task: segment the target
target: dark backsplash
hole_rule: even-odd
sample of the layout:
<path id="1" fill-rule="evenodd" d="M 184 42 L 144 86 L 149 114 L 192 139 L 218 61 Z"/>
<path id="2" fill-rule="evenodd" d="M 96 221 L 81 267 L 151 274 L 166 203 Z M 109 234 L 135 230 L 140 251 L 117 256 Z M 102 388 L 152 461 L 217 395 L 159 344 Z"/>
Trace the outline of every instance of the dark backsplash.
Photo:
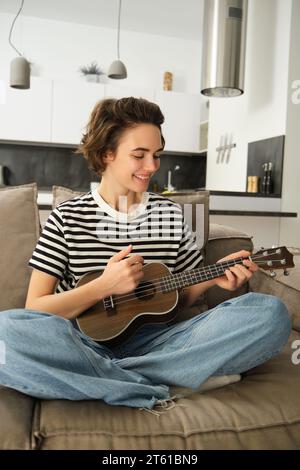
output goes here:
<path id="1" fill-rule="evenodd" d="M 88 169 L 86 160 L 82 156 L 74 154 L 74 149 L 66 148 L 8 144 L 0 144 L 0 165 L 5 166 L 5 183 L 10 186 L 14 186 L 34 182 L 36 182 L 39 188 L 51 190 L 53 185 L 58 185 L 68 187 L 79 190 L 88 190 L 90 181 L 97 181 L 97 176 Z"/>
<path id="2" fill-rule="evenodd" d="M 77 190 L 86 191 L 90 189 L 90 182 L 94 181 L 98 181 L 97 175 L 92 171 L 88 169 L 86 160 L 80 155 L 76 155 L 73 148 L 44 146 L 9 143 L 0 143 L 0 165 L 5 166 L 5 184 L 9 186 L 15 186 L 32 182 L 36 182 L 39 188 L 45 190 L 51 190 L 53 185 L 65 186 Z M 168 170 L 172 170 L 172 184 L 177 189 L 192 189 L 205 187 L 206 175 L 206 157 L 194 155 L 193 156 L 182 154 L 171 155 L 166 153 L 161 156 L 161 166 L 159 172 L 153 177 L 149 187 L 150 191 L 154 189 L 161 191 L 167 186 L 168 176 Z M 179 170 L 174 171 L 176 165 L 180 166 Z"/>
<path id="3" fill-rule="evenodd" d="M 206 156 L 192 156 L 181 154 L 183 155 L 171 155 L 166 153 L 161 156 L 160 162 L 161 162 L 159 171 L 154 175 L 149 186 L 149 191 L 153 190 L 153 187 L 156 182 L 157 192 L 161 191 L 167 186 L 168 180 L 168 170 L 171 170 L 172 174 L 171 179 L 171 183 L 177 190 L 186 189 L 204 188 L 206 183 Z M 174 168 L 179 165 L 180 169 L 176 170 Z"/>
<path id="4" fill-rule="evenodd" d="M 259 191 L 260 194 L 262 190 L 262 182 L 264 174 L 263 167 L 263 163 L 272 162 L 272 187 L 271 195 L 281 197 L 282 189 L 283 164 L 284 160 L 284 152 L 285 136 L 278 136 L 259 141 L 248 143 L 248 153 L 247 176 L 257 176 L 260 178 Z"/>

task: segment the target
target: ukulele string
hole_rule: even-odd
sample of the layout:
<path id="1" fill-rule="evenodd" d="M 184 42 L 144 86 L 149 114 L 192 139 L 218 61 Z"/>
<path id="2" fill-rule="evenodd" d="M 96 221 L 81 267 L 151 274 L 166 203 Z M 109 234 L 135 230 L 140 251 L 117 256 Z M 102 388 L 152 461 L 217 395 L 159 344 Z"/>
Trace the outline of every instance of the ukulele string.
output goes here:
<path id="1" fill-rule="evenodd" d="M 209 271 L 209 274 L 219 274 L 218 271 L 222 267 L 222 263 L 220 263 L 220 266 L 215 266 L 210 268 L 207 266 L 199 269 L 199 271 L 204 273 Z M 162 279 L 169 276 L 164 276 L 163 278 L 159 278 L 149 279 L 149 281 L 153 286 L 158 287 L 163 286 L 167 281 Z M 149 288 L 147 285 L 143 287 L 137 287 L 134 292 L 147 292 L 152 290 L 152 287 Z M 130 293 L 119 296 L 117 296 L 113 299 L 116 301 L 125 298 L 129 296 L 131 297 L 133 293 Z M 233 260 L 229 260 L 226 263 L 235 261 L 231 266 L 225 267 L 227 269 L 234 266 L 238 260 L 243 260 L 248 258 L 241 258 Z M 191 272 L 187 271 L 186 270 L 186 274 L 178 273 L 182 276 L 191 276 Z M 265 261 L 259 261 L 255 264 L 265 264 Z M 273 259 L 268 261 L 279 261 L 275 259 Z M 252 261 L 256 258 L 252 257 Z M 220 276 L 224 274 L 224 270 Z M 186 277 L 186 280 L 189 280 L 188 277 Z M 204 281 L 208 279 L 203 279 Z M 201 282 L 203 281 L 198 281 Z M 223 266 L 224 267 L 224 263 Z"/>
<path id="2" fill-rule="evenodd" d="M 117 304 L 133 300 L 136 296 L 135 293 L 141 293 L 145 295 L 139 295 L 139 298 L 141 298 L 148 295 L 149 292 L 153 291 L 153 287 L 148 287 L 147 285 L 143 287 L 137 287 L 134 292 L 114 297 L 114 303 Z M 164 285 L 166 281 L 162 281 L 160 277 L 155 279 L 149 280 L 153 286 L 159 288 Z M 218 271 L 219 267 L 209 268 L 209 274 L 219 274 L 219 276 L 224 275 L 225 270 L 221 275 Z M 255 264 L 265 264 L 265 261 L 259 261 Z M 205 267 L 200 269 L 200 271 L 207 271 L 207 267 Z M 191 274 L 187 272 L 186 276 L 191 275 Z M 243 260 L 248 258 L 240 258 Z M 279 261 L 277 260 L 269 260 L 272 261 Z M 190 280 L 187 277 L 186 280 Z M 204 282 L 205 280 L 198 282 Z M 157 280 L 159 282 L 153 282 Z M 159 292 L 163 292 L 160 289 Z M 252 256 L 252 261 L 254 258 Z M 238 260 L 233 260 L 236 261 Z"/>
<path id="3" fill-rule="evenodd" d="M 135 299 L 136 297 L 134 293 L 130 293 L 116 298 L 114 298 L 114 303 L 115 305 L 119 305 L 121 304 Z M 150 289 L 146 289 L 143 291 L 143 295 L 139 295 L 138 298 L 139 299 L 146 297 L 149 295 L 148 292 L 154 289 L 150 288 Z M 121 299 L 128 296 L 129 297 L 131 297 L 125 300 L 118 300 L 118 301 L 115 299 Z M 159 292 L 164 292 L 160 290 L 159 290 Z"/>
<path id="4" fill-rule="evenodd" d="M 216 274 L 218 273 L 218 269 L 223 267 L 225 263 L 234 263 L 230 266 L 225 267 L 227 268 L 232 267 L 239 261 L 242 265 L 241 261 L 249 259 L 249 257 L 247 258 L 239 258 L 232 260 L 230 260 L 220 263 L 220 266 L 212 265 L 211 269 L 209 266 L 204 266 L 203 268 L 199 268 L 199 271 L 202 272 L 209 271 L 211 275 L 212 273 Z M 148 279 L 150 283 L 155 286 L 161 285 L 166 281 L 161 281 L 162 278 L 156 278 L 152 279 Z M 150 288 L 147 286 L 146 286 L 135 289 L 136 292 L 141 292 L 144 290 L 146 290 Z M 119 296 L 116 296 L 115 299 L 116 300 L 126 297 L 132 293 L 130 293 Z M 262 258 L 258 255 L 254 256 L 250 258 L 253 260 Z M 191 276 L 191 272 L 187 271 L 186 272 L 186 277 L 187 275 Z M 265 264 L 264 260 L 259 263 Z M 274 259 L 275 260 L 268 260 L 271 261 L 279 261 Z M 183 273 L 176 273 L 178 274 L 183 275 Z M 174 277 L 177 275 L 175 274 L 172 276 Z M 275 253 L 270 253 L 271 255 Z M 163 278 L 166 277 L 165 275 Z M 155 282 L 158 281 L 160 282 Z"/>

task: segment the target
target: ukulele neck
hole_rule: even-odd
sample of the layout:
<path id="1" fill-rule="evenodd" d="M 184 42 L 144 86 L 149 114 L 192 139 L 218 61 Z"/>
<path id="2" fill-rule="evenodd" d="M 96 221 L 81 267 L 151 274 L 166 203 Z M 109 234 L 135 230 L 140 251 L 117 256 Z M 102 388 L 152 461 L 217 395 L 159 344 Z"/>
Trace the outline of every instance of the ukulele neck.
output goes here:
<path id="1" fill-rule="evenodd" d="M 250 256 L 245 258 L 239 258 L 203 267 L 185 271 L 184 272 L 170 275 L 161 278 L 162 287 L 161 288 L 163 292 L 168 292 L 190 286 L 222 276 L 226 270 L 235 265 L 238 264 L 242 265 L 245 259 L 250 259 Z"/>

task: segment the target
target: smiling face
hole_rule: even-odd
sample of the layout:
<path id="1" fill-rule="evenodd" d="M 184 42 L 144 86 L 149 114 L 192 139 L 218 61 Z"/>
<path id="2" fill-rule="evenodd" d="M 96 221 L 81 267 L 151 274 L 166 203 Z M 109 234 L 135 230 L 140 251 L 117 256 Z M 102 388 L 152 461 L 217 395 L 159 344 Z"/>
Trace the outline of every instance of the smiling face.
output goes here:
<path id="1" fill-rule="evenodd" d="M 142 193 L 147 190 L 151 178 L 160 167 L 160 154 L 162 150 L 162 144 L 160 130 L 155 125 L 149 124 L 140 124 L 133 128 L 127 129 L 123 133 L 115 154 L 109 153 L 105 158 L 106 168 L 103 174 L 103 178 L 110 187 L 114 188 L 114 192 L 120 194 L 128 194 L 128 192 L 138 193 Z"/>

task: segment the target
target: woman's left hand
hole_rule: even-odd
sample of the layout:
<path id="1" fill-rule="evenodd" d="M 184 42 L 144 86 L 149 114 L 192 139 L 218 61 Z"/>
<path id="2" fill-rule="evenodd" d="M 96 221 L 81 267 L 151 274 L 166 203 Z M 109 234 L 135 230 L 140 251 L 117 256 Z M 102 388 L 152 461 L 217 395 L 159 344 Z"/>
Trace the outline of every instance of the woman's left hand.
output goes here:
<path id="1" fill-rule="evenodd" d="M 244 260 L 242 265 L 238 264 L 234 266 L 229 268 L 225 271 L 225 275 L 219 277 L 214 280 L 215 285 L 217 285 L 222 288 L 230 291 L 234 291 L 240 287 L 249 280 L 252 276 L 254 272 L 258 270 L 258 266 L 253 262 L 249 260 Z M 221 259 L 217 262 L 221 262 L 238 258 L 250 257 L 250 252 L 243 250 L 238 252 L 233 253 L 224 258 Z"/>

